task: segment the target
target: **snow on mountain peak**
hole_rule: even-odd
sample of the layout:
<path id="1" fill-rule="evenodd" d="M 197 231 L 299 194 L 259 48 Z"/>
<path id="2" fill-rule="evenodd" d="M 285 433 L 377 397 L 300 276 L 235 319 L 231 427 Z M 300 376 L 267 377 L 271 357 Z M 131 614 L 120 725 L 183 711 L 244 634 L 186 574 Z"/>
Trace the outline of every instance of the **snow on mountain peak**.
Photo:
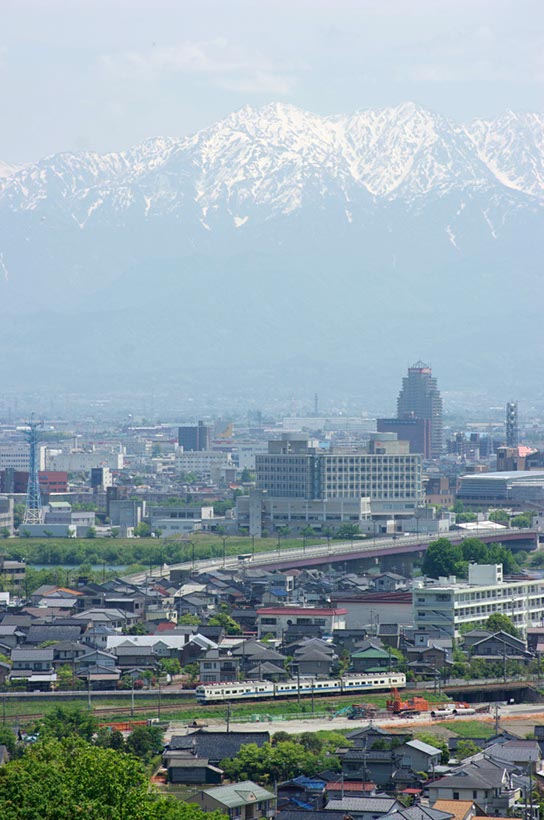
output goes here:
<path id="1" fill-rule="evenodd" d="M 245 230 L 259 214 L 260 219 L 291 214 L 307 204 L 320 208 L 328 201 L 338 201 L 349 222 L 353 221 L 353 200 L 401 200 L 407 207 L 431 196 L 443 197 L 447 193 L 518 192 L 540 201 L 544 194 L 544 116 L 506 112 L 493 120 L 478 119 L 465 126 L 423 108 L 412 101 L 394 107 L 362 110 L 350 115 L 322 116 L 287 103 L 273 102 L 261 107 L 245 106 L 195 134 L 180 138 L 153 137 L 125 151 L 101 155 L 96 153 L 56 154 L 19 170 L 1 173 L 0 207 L 13 211 L 41 209 L 85 228 L 91 220 L 122 221 L 127 210 L 139 212 L 146 218 L 167 214 L 194 221 L 209 230 L 225 219 L 233 227 Z"/>

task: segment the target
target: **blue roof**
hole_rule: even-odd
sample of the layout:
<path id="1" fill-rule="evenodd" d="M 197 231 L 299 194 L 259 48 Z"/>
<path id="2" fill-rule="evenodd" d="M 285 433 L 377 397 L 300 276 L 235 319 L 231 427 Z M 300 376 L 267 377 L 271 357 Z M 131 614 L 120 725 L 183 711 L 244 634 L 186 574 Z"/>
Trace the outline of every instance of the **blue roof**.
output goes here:
<path id="1" fill-rule="evenodd" d="M 291 802 L 303 809 L 311 811 L 315 808 L 313 805 L 307 802 L 300 800 L 296 798 L 292 797 L 291 799 L 290 797 Z"/>
<path id="2" fill-rule="evenodd" d="M 277 597 L 285 597 L 289 594 L 287 592 L 284 588 L 276 588 L 272 587 L 271 590 L 272 594 L 273 594 Z"/>
<path id="3" fill-rule="evenodd" d="M 292 782 L 310 789 L 319 789 L 324 787 L 326 782 L 322 779 L 318 778 L 312 778 L 305 776 L 301 775 L 293 779 Z"/>

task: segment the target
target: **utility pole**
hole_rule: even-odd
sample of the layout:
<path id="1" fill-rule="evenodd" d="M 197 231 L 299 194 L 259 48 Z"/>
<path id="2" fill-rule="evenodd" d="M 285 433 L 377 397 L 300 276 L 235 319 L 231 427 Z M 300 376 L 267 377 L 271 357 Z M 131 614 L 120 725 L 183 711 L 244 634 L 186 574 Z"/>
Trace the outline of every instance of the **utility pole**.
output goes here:
<path id="1" fill-rule="evenodd" d="M 231 714 L 231 702 L 227 700 L 227 722 L 226 720 L 227 726 L 227 732 L 228 734 L 230 730 Z"/>
<path id="2" fill-rule="evenodd" d="M 160 678 L 159 676 L 158 683 L 158 718 L 160 721 L 161 717 L 161 685 Z"/>
<path id="3" fill-rule="evenodd" d="M 131 717 L 134 717 L 134 678 L 132 678 L 131 698 Z"/>
<path id="4" fill-rule="evenodd" d="M 494 711 L 495 711 L 494 721 L 495 723 L 495 735 L 499 734 L 500 727 L 499 722 L 499 704 L 495 703 Z"/>

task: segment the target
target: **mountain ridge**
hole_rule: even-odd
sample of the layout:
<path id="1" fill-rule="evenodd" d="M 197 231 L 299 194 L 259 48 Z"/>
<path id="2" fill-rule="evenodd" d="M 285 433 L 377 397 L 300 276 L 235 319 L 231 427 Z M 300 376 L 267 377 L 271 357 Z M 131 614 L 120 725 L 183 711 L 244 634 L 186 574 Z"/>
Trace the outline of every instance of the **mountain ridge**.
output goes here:
<path id="1" fill-rule="evenodd" d="M 405 356 L 407 339 L 416 344 L 418 353 L 432 347 L 434 361 L 456 362 L 452 350 L 467 359 L 480 350 L 482 365 L 473 364 L 474 381 L 501 378 L 505 352 L 499 349 L 510 316 L 534 316 L 535 295 L 541 290 L 540 258 L 544 252 L 544 115 L 512 112 L 462 123 L 412 104 L 324 117 L 286 104 L 273 103 L 259 108 L 246 106 L 204 129 L 184 137 L 153 137 L 121 152 L 55 153 L 0 179 L 0 303 L 9 321 L 0 326 L 0 339 L 13 353 L 0 370 L 8 379 L 23 372 L 36 346 L 47 363 L 39 375 L 48 380 L 58 364 L 64 321 L 71 339 L 79 317 L 89 336 L 74 345 L 73 365 L 67 348 L 62 359 L 63 378 L 78 380 L 87 369 L 117 383 L 122 370 L 128 382 L 141 375 L 144 364 L 150 374 L 170 373 L 163 349 L 183 351 L 185 367 L 202 373 L 212 350 L 215 366 L 231 373 L 235 384 L 241 325 L 252 344 L 243 351 L 244 367 L 258 369 L 265 360 L 289 361 L 301 352 L 344 374 L 359 366 L 358 351 L 370 351 L 378 342 L 389 361 Z M 536 325 L 531 321 L 509 351 L 510 361 L 523 358 L 526 345 L 543 348 Z M 495 321 L 493 351 L 487 351 L 489 316 Z M 516 375 L 531 382 L 530 365 Z"/>

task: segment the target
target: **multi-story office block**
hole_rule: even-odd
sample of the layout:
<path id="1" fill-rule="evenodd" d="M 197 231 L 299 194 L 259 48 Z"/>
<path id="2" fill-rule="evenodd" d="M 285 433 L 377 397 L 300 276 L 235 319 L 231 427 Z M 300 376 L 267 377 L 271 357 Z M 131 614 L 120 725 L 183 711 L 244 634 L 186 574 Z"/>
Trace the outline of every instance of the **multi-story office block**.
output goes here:
<path id="1" fill-rule="evenodd" d="M 307 499 L 370 498 L 373 513 L 393 515 L 413 511 L 422 497 L 421 455 L 409 453 L 409 442 L 398 441 L 394 433 L 372 434 L 367 449 L 339 450 L 319 450 L 316 443 L 305 438 L 290 439 L 287 435 L 279 441 L 270 441 L 268 454 L 256 456 L 256 489 L 266 491 L 269 497 Z"/>
<path id="2" fill-rule="evenodd" d="M 197 425 L 187 425 L 178 427 L 178 444 L 185 452 L 194 451 L 206 451 L 210 449 L 211 435 L 211 429 L 200 420 Z"/>

